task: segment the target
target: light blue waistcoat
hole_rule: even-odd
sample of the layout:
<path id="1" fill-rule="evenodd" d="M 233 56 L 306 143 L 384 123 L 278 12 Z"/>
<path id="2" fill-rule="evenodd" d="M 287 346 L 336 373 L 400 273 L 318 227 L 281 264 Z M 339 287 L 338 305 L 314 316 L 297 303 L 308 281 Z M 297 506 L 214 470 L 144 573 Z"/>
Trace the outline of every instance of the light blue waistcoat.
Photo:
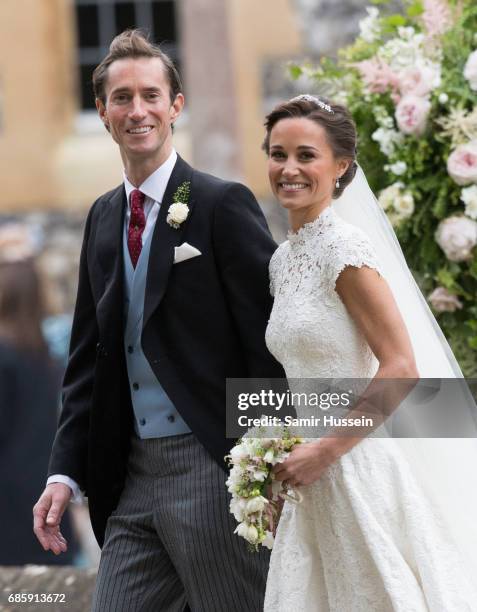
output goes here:
<path id="1" fill-rule="evenodd" d="M 125 277 L 124 287 L 125 301 L 125 315 L 126 325 L 124 335 L 124 342 L 128 376 L 135 419 L 134 420 L 136 432 L 140 438 L 152 438 L 183 434 L 191 431 L 176 409 L 152 370 L 143 352 L 141 345 L 141 337 L 147 272 L 150 249 L 153 231 L 150 233 L 143 247 L 135 270 L 132 265 L 127 244 L 127 228 L 125 228 L 123 240 L 123 250 Z"/>

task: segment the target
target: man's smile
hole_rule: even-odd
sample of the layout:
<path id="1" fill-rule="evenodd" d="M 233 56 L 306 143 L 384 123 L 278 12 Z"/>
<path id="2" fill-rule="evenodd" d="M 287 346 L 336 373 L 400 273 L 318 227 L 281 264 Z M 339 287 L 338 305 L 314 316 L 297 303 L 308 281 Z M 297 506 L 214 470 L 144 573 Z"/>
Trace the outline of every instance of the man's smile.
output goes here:
<path id="1" fill-rule="evenodd" d="M 146 126 L 139 126 L 134 128 L 130 128 L 125 131 L 130 134 L 144 134 L 148 133 L 154 129 L 153 126 L 148 125 Z"/>

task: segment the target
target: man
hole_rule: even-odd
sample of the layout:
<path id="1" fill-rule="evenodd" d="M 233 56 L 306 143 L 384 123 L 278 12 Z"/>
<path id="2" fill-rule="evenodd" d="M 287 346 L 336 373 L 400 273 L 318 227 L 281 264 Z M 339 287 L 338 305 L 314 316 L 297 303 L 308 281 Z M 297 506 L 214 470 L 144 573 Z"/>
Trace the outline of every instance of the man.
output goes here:
<path id="1" fill-rule="evenodd" d="M 267 266 L 275 246 L 258 205 L 248 189 L 192 170 L 173 150 L 172 127 L 184 105 L 179 76 L 169 58 L 136 31 L 126 31 L 113 40 L 108 55 L 95 70 L 93 78 L 98 114 L 120 149 L 125 171 L 124 184 L 99 198 L 92 207 L 86 223 L 68 369 L 64 380 L 64 405 L 52 453 L 47 487 L 34 508 L 34 530 L 43 547 L 58 554 L 67 548 L 60 530 L 61 516 L 73 492 L 79 487 L 88 495 L 93 530 L 103 550 L 93 602 L 94 611 L 133 609 L 171 611 L 187 609 L 211 612 L 261 610 L 268 560 L 265 554 L 251 555 L 233 531 L 235 524 L 228 510 L 223 458 L 232 443 L 225 438 L 225 382 L 227 377 L 281 377 L 284 373 L 265 348 L 264 333 L 271 305 L 268 291 Z"/>

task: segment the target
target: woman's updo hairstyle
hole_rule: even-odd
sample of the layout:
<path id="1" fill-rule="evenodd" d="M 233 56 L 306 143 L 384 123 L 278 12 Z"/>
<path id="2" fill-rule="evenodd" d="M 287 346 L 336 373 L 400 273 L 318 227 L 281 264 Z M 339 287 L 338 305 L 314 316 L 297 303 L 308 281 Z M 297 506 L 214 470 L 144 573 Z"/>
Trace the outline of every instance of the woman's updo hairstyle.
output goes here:
<path id="1" fill-rule="evenodd" d="M 353 179 L 357 170 L 356 155 L 356 145 L 357 141 L 356 126 L 350 113 L 345 106 L 331 103 L 326 99 L 304 94 L 276 106 L 266 118 L 265 122 L 266 134 L 262 147 L 269 156 L 270 140 L 270 135 L 273 128 L 280 120 L 292 118 L 306 118 L 316 122 L 324 128 L 326 133 L 328 142 L 336 159 L 345 159 L 351 162 L 347 170 L 339 179 L 340 186 L 334 189 L 332 198 L 337 199 Z"/>

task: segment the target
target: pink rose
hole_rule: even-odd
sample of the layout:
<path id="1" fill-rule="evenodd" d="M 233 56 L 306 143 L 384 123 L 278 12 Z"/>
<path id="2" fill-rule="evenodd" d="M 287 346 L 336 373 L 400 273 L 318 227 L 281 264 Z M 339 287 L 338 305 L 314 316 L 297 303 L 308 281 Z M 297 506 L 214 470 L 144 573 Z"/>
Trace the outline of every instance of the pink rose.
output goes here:
<path id="1" fill-rule="evenodd" d="M 448 290 L 443 287 L 438 287 L 427 297 L 432 306 L 434 310 L 439 313 L 444 312 L 454 312 L 458 309 L 462 309 L 462 304 L 458 298 L 454 295 L 448 292 Z"/>
<path id="2" fill-rule="evenodd" d="M 399 79 L 396 73 L 394 73 L 390 66 L 380 59 L 373 58 L 375 59 L 365 60 L 355 64 L 355 66 L 361 74 L 365 85 L 369 92 L 374 93 L 384 93 L 390 89 L 396 91 L 399 84 Z"/>
<path id="3" fill-rule="evenodd" d="M 400 91 L 403 96 L 412 95 L 422 97 L 424 97 L 432 90 L 433 86 L 434 75 L 433 71 L 426 67 L 420 68 L 414 67 L 416 68 L 408 68 L 400 74 L 399 87 Z"/>
<path id="4" fill-rule="evenodd" d="M 411 134 L 420 135 L 425 131 L 428 117 L 431 107 L 429 100 L 415 95 L 406 95 L 401 99 L 396 108 L 395 117 L 400 131 L 406 134 Z"/>
<path id="5" fill-rule="evenodd" d="M 447 164 L 448 173 L 455 182 L 459 185 L 467 185 L 473 183 L 477 183 L 477 139 L 458 146 L 451 154 L 448 159 Z"/>
<path id="6" fill-rule="evenodd" d="M 445 253 L 448 259 L 455 262 L 470 260 L 473 256 L 472 251 L 477 243 L 477 223 L 474 221 L 464 216 L 452 216 L 442 221 L 441 221 L 437 229 L 435 237 L 438 244 Z"/>

